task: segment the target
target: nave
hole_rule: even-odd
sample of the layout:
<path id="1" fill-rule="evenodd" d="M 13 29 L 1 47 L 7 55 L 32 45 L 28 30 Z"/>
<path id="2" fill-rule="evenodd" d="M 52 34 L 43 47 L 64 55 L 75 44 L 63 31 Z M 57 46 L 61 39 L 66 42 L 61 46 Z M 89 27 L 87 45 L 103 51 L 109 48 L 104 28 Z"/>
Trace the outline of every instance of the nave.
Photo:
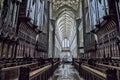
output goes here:
<path id="1" fill-rule="evenodd" d="M 71 63 L 67 63 L 63 64 L 59 65 L 59 66 L 56 70 L 53 75 L 49 80 L 84 80 L 84 79 L 80 77 L 78 72 Z"/>
<path id="2" fill-rule="evenodd" d="M 57 80 L 120 80 L 120 0 L 0 0 L 0 80 Z"/>

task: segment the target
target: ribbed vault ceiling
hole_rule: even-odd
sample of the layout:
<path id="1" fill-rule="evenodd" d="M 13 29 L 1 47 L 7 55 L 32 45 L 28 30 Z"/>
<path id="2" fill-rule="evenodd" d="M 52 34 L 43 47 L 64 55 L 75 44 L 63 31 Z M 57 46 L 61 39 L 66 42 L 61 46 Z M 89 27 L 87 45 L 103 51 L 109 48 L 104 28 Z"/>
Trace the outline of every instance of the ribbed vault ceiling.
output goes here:
<path id="1" fill-rule="evenodd" d="M 77 10 L 79 2 L 81 1 L 79 0 L 51 0 L 53 3 L 53 9 L 56 10 L 57 10 L 61 7 L 65 5 L 67 5 L 76 10 Z"/>
<path id="2" fill-rule="evenodd" d="M 61 42 L 61 44 L 64 39 L 68 39 L 69 41 L 73 38 L 70 37 L 73 37 L 74 32 L 75 33 L 74 29 L 75 31 L 76 21 L 75 23 L 76 19 L 76 13 L 78 9 L 80 0 L 79 2 L 79 0 L 51 0 L 52 4 L 53 17 L 56 17 L 56 29 L 55 27 L 56 34 L 59 38 L 60 42 Z"/>
<path id="3" fill-rule="evenodd" d="M 56 22 L 56 31 L 58 36 L 60 37 L 61 41 L 65 39 L 65 38 L 70 39 L 70 35 L 72 34 L 72 30 L 75 25 L 75 16 L 73 12 L 71 11 L 66 10 L 62 12 L 59 16 Z"/>

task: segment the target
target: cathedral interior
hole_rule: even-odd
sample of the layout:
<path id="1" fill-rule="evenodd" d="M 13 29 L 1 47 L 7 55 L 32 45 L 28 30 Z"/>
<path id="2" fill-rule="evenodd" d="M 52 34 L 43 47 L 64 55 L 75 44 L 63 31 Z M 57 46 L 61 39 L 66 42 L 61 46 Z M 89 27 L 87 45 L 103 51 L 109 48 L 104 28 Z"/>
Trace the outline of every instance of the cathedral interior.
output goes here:
<path id="1" fill-rule="evenodd" d="M 120 0 L 0 0 L 0 80 L 120 80 Z"/>

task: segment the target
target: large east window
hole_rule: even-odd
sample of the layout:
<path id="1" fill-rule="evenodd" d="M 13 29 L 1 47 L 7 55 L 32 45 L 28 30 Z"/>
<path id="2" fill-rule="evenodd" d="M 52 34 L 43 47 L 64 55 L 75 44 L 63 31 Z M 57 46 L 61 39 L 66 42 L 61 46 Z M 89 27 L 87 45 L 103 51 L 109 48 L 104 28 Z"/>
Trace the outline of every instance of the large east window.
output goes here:
<path id="1" fill-rule="evenodd" d="M 62 47 L 65 48 L 69 47 L 70 45 L 69 44 L 69 40 L 66 38 L 65 38 L 62 43 Z"/>

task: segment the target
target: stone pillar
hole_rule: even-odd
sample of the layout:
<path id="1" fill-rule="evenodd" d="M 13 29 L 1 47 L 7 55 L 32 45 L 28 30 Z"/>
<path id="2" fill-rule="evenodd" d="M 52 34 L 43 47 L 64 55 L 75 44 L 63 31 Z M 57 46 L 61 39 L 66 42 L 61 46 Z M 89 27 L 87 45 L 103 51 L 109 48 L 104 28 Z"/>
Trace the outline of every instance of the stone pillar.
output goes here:
<path id="1" fill-rule="evenodd" d="M 53 28 L 53 44 L 52 48 L 53 46 L 52 51 L 53 51 L 52 54 L 52 58 L 54 58 L 55 52 L 55 20 L 51 20 L 51 21 Z"/>
<path id="2" fill-rule="evenodd" d="M 76 21 L 76 25 L 77 37 L 77 56 L 81 55 L 80 54 L 79 50 L 80 44 L 79 35 L 80 37 L 79 32 L 79 27 L 81 19 L 77 19 Z"/>
<path id="3" fill-rule="evenodd" d="M 48 18 L 47 23 L 47 57 L 50 57 L 48 56 L 49 52 L 49 31 L 50 27 L 49 29 L 50 25 L 49 27 L 50 21 L 50 1 L 48 0 L 47 3 L 48 3 L 47 8 L 48 8 L 47 11 L 48 12 L 47 15 L 47 20 Z"/>
<path id="4" fill-rule="evenodd" d="M 84 55 L 86 52 L 86 48 L 85 50 L 86 43 L 84 42 L 86 42 L 85 38 L 86 40 L 86 29 L 85 16 L 85 8 L 84 10 L 85 6 L 85 0 L 82 0 L 82 14 L 83 26 L 83 33 L 84 45 Z"/>

